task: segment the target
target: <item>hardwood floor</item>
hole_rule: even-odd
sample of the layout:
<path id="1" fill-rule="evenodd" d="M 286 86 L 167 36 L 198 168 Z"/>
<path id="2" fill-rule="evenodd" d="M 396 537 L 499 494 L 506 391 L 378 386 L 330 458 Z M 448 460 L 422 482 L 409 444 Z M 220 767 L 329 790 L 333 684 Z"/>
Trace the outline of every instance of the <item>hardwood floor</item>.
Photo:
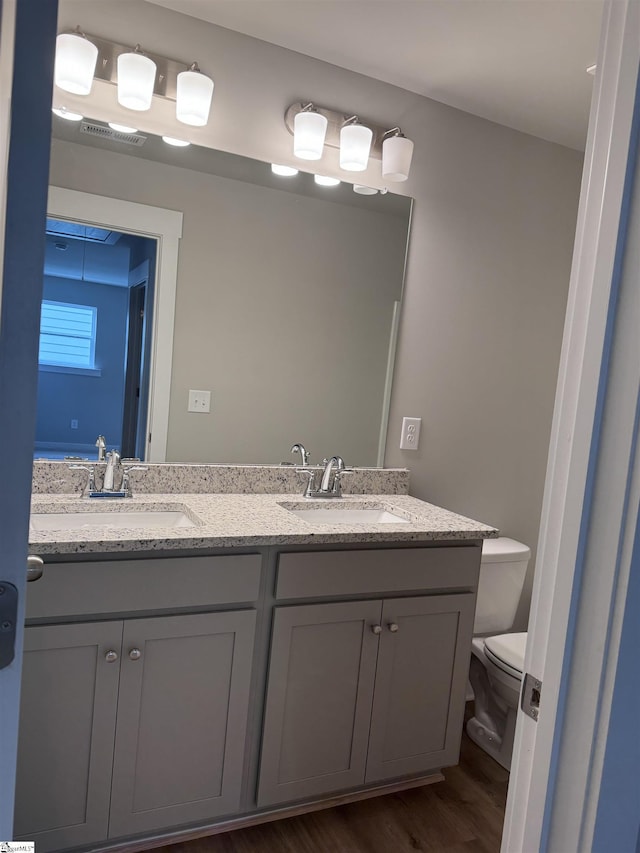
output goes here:
<path id="1" fill-rule="evenodd" d="M 464 735 L 459 766 L 444 770 L 446 781 L 427 786 L 313 813 L 194 841 L 161 848 L 160 853 L 417 853 L 498 853 L 500 845 L 509 774 Z"/>

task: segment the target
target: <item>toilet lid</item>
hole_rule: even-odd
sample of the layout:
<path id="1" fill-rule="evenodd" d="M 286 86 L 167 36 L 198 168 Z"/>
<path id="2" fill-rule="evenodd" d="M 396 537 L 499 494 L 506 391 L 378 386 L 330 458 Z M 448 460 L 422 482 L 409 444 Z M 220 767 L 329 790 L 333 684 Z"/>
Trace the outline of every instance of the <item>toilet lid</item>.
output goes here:
<path id="1" fill-rule="evenodd" d="M 507 671 L 512 670 L 522 675 L 524 664 L 524 659 L 527 636 L 527 632 L 519 633 L 503 634 L 486 638 L 484 642 L 486 651 L 498 666 L 504 664 L 503 668 L 508 667 Z"/>

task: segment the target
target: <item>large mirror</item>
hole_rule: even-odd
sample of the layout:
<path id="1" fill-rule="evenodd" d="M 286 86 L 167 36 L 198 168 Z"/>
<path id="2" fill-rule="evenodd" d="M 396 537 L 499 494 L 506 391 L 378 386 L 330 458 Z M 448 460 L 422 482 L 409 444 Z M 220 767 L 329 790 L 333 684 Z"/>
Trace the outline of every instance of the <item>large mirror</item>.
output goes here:
<path id="1" fill-rule="evenodd" d="M 293 460 L 290 445 L 301 441 L 311 453 L 311 462 L 340 453 L 349 465 L 381 465 L 412 201 L 392 194 L 360 195 L 350 185 L 316 186 L 312 175 L 275 176 L 269 164 L 194 146 L 176 149 L 147 134 L 140 145 L 95 129 L 102 123 L 76 123 L 54 117 L 50 180 L 54 187 L 182 212 L 182 231 L 177 255 L 172 370 L 163 369 L 162 348 L 155 339 L 153 295 L 162 253 L 155 264 L 154 240 L 137 229 L 107 229 L 109 237 L 94 233 L 99 214 L 90 222 L 92 238 L 86 240 L 87 224 L 78 216 L 75 234 L 60 236 L 65 219 L 49 223 L 47 280 L 71 276 L 76 285 L 64 284 L 74 305 L 98 305 L 87 296 L 90 287 L 102 288 L 95 324 L 95 350 L 105 360 L 105 335 L 118 361 L 113 371 L 96 362 L 93 373 L 62 375 L 50 367 L 40 371 L 39 446 L 71 447 L 71 454 L 90 455 L 98 433 L 105 434 L 108 447 L 120 447 L 128 411 L 129 456 L 133 439 L 137 455 L 144 455 L 149 433 L 143 420 L 161 381 L 168 390 L 165 461 L 272 464 Z M 142 310 L 131 291 L 144 267 L 149 275 L 148 295 L 141 297 L 145 323 L 137 349 L 142 369 L 139 382 L 131 381 L 132 314 Z M 123 269 L 119 279 L 98 280 L 109 251 Z M 59 429 L 54 442 L 40 428 L 53 410 Z M 120 376 L 120 385 L 99 387 L 105 374 Z M 65 240 L 67 264 L 61 267 L 56 244 Z M 81 389 L 75 396 L 59 390 L 66 380 Z M 137 396 L 137 423 L 132 426 L 132 405 L 126 394 Z M 48 301 L 61 303 L 62 285 Z M 45 392 L 54 376 L 58 390 Z M 153 363 L 150 389 L 144 385 Z M 74 257 L 76 274 L 68 273 Z"/>

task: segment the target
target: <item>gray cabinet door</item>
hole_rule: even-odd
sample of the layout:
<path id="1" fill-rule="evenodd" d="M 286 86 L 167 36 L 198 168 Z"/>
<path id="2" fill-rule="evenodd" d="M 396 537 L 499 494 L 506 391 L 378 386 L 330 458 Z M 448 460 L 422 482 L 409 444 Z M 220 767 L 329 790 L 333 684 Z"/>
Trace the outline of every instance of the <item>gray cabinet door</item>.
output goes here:
<path id="1" fill-rule="evenodd" d="M 258 793 L 258 807 L 318 796 L 322 794 L 363 784 L 365 771 L 370 714 L 379 637 L 371 629 L 381 621 L 381 601 L 355 601 L 343 603 L 275 608 Z"/>
<path id="2" fill-rule="evenodd" d="M 255 621 L 255 610 L 141 619 L 125 622 L 109 833 L 111 838 L 211 818 L 239 810 Z"/>
<path id="3" fill-rule="evenodd" d="M 475 599 L 473 593 L 389 600 L 384 601 L 378 661 L 366 774 L 366 783 L 423 772 L 457 763 L 463 722 L 464 701 L 471 645 Z"/>
<path id="4" fill-rule="evenodd" d="M 38 852 L 89 844 L 107 837 L 111 773 L 115 727 L 120 653 L 122 638 L 122 622 L 112 622 L 26 628 L 21 703 L 15 821 L 15 838 L 35 840 Z"/>

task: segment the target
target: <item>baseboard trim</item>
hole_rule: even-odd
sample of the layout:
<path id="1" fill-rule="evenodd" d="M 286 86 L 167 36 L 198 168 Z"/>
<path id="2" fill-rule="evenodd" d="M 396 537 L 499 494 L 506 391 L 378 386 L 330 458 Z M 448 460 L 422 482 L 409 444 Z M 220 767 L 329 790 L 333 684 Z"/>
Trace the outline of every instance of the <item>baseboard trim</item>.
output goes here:
<path id="1" fill-rule="evenodd" d="M 426 776 L 389 784 L 381 785 L 336 796 L 326 799 L 288 806 L 225 820 L 206 826 L 148 837 L 143 840 L 106 844 L 91 848 L 91 853 L 141 853 L 172 844 L 187 842 L 240 829 L 247 828 L 282 819 L 288 818 L 398 792 L 443 781 L 445 777 L 440 771 Z"/>

